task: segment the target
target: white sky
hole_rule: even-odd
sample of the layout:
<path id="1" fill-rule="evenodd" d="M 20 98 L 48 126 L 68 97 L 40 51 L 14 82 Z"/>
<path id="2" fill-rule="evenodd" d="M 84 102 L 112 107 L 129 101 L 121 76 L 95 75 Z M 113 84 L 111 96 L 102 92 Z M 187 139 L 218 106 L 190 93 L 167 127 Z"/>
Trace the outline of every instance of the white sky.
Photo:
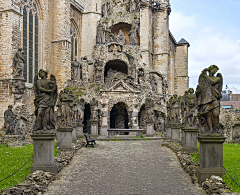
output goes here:
<path id="1" fill-rule="evenodd" d="M 182 38 L 186 39 L 190 43 L 189 52 L 189 72 L 190 82 L 189 86 L 195 89 L 198 81 L 198 78 L 202 70 L 212 64 L 218 65 L 219 69 L 223 76 L 224 82 L 224 88 L 226 84 L 230 87 L 235 87 L 240 89 L 240 0 L 170 0 L 172 11 L 170 15 L 170 29 L 177 42 Z"/>

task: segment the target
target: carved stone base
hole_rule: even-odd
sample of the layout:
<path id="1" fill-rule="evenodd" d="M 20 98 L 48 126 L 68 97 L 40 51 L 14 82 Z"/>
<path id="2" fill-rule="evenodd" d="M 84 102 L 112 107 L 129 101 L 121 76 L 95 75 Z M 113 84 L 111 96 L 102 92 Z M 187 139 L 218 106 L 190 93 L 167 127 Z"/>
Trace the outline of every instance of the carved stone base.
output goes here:
<path id="1" fill-rule="evenodd" d="M 99 120 L 95 119 L 91 119 L 93 120 L 90 120 L 91 126 L 91 135 L 98 135 L 98 124 Z"/>
<path id="2" fill-rule="evenodd" d="M 79 139 L 83 134 L 83 126 L 85 126 L 81 123 L 76 123 L 76 138 Z"/>
<path id="3" fill-rule="evenodd" d="M 70 151 L 72 151 L 73 147 L 72 149 L 72 134 L 73 128 L 71 127 L 67 127 L 65 128 L 58 128 L 57 131 L 57 144 L 59 148 L 59 150 Z"/>
<path id="4" fill-rule="evenodd" d="M 73 124 L 72 138 L 72 143 L 76 143 L 77 139 L 76 134 L 76 124 Z"/>
<path id="5" fill-rule="evenodd" d="M 170 138 L 171 142 L 180 143 L 181 142 L 180 137 L 180 130 L 181 128 L 177 126 L 172 126 L 171 129 L 171 140 Z"/>
<path id="6" fill-rule="evenodd" d="M 34 152 L 38 151 L 37 152 L 34 157 L 34 162 L 31 168 L 32 173 L 33 172 L 37 170 L 41 170 L 43 171 L 57 173 L 57 168 L 55 163 L 54 162 L 54 139 L 56 138 L 56 134 L 32 134 L 31 136 L 33 140 L 34 146 Z M 42 143 L 42 147 L 41 145 Z"/>
<path id="7" fill-rule="evenodd" d="M 194 128 L 182 128 L 182 145 L 185 151 L 187 151 L 189 153 L 194 153 L 198 151 L 197 142 L 197 135 L 198 129 Z"/>
<path id="8" fill-rule="evenodd" d="M 154 122 L 152 121 L 146 121 L 146 136 L 148 137 L 152 137 L 153 136 Z"/>
<path id="9" fill-rule="evenodd" d="M 170 126 L 166 126 L 166 133 L 165 140 L 171 140 L 171 127 Z"/>
<path id="10" fill-rule="evenodd" d="M 197 176 L 200 182 L 202 182 L 207 178 L 208 178 L 212 175 L 214 175 L 222 177 L 224 173 L 223 168 L 222 170 L 221 164 L 223 160 L 223 144 L 226 138 L 221 136 L 207 135 L 200 135 L 202 136 L 198 136 L 198 140 L 200 143 L 200 166 L 196 173 Z M 220 163 L 219 161 L 220 158 Z"/>
<path id="11" fill-rule="evenodd" d="M 100 128 L 100 132 L 101 136 L 108 136 L 108 131 L 106 130 L 110 128 L 107 126 L 101 126 Z"/>

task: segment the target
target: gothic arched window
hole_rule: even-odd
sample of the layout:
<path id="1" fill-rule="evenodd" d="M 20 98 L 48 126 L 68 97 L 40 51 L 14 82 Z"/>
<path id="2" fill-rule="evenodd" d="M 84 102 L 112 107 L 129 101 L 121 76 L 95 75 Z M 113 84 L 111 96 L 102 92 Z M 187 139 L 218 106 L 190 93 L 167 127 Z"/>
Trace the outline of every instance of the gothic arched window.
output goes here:
<path id="1" fill-rule="evenodd" d="M 71 34 L 71 61 L 72 61 L 76 60 L 74 59 L 78 57 L 78 40 L 77 31 L 75 26 L 71 20 L 70 36 Z"/>
<path id="2" fill-rule="evenodd" d="M 37 6 L 37 3 L 33 0 L 21 0 L 21 12 L 23 16 L 23 20 L 22 39 L 22 45 L 24 53 L 25 53 L 24 58 L 25 56 L 25 64 L 23 72 L 23 75 L 27 82 L 32 83 L 33 83 L 33 79 L 36 73 L 38 73 L 39 47 L 39 14 Z"/>

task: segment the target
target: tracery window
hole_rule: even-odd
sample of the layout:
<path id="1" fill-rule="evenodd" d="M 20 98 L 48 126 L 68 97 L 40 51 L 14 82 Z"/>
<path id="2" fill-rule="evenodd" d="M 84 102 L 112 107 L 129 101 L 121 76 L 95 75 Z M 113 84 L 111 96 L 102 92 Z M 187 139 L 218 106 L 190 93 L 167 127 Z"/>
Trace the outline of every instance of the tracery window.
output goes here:
<path id="1" fill-rule="evenodd" d="M 77 31 L 75 26 L 71 20 L 70 36 L 71 34 L 71 61 L 72 61 L 76 60 L 74 59 L 78 57 L 78 40 Z"/>
<path id="2" fill-rule="evenodd" d="M 21 12 L 23 16 L 23 20 L 22 39 L 22 44 L 23 50 L 25 54 L 24 56 L 25 58 L 25 64 L 23 72 L 23 75 L 27 82 L 32 83 L 33 83 L 34 76 L 38 73 L 39 48 L 39 14 L 37 6 L 37 3 L 33 0 L 21 0 Z"/>

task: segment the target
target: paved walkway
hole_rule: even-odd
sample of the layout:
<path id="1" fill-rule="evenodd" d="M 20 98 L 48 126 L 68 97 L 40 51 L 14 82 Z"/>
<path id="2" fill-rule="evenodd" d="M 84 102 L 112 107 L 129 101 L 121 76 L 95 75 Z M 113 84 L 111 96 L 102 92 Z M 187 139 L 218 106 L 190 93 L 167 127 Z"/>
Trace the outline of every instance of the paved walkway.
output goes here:
<path id="1" fill-rule="evenodd" d="M 103 195 L 110 194 L 124 194 L 177 195 L 200 195 L 205 194 L 203 190 L 192 184 L 189 176 L 182 169 L 176 156 L 171 150 L 166 147 L 159 147 L 160 141 L 110 141 L 102 142 L 98 141 L 95 148 L 84 148 L 78 151 L 75 155 L 69 166 L 65 167 L 60 173 L 58 179 L 51 184 L 45 195 L 55 195 L 99 194 Z"/>

